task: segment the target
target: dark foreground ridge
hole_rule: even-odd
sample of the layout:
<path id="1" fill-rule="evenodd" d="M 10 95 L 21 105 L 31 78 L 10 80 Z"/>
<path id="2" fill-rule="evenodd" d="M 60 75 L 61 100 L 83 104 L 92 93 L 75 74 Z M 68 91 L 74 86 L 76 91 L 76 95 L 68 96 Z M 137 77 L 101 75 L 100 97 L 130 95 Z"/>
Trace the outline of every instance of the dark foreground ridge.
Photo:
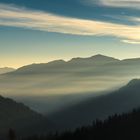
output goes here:
<path id="1" fill-rule="evenodd" d="M 94 121 L 92 125 L 87 126 L 83 127 L 77 129 L 73 132 L 68 131 L 64 133 L 59 135 L 59 134 L 52 135 L 39 137 L 38 136 L 34 136 L 23 140 L 135 140 L 140 139 L 140 132 L 139 134 L 140 128 L 140 109 L 136 109 L 138 110 L 134 110 L 130 113 L 126 113 L 121 115 L 116 115 L 108 117 L 109 118 L 103 121 L 98 120 Z"/>
<path id="2" fill-rule="evenodd" d="M 136 108 L 140 107 L 140 80 L 138 79 L 132 79 L 128 84 L 117 90 L 108 94 L 100 96 L 96 98 L 96 97 L 91 98 L 87 100 L 85 100 L 77 104 L 66 108 L 47 117 L 56 124 L 62 127 L 59 128 L 66 130 L 64 129 L 71 129 L 87 125 L 93 123 L 91 122 L 97 118 L 101 120 L 103 120 L 107 118 L 109 116 L 115 114 L 115 113 L 120 114 L 124 112 L 128 112 Z"/>
<path id="3" fill-rule="evenodd" d="M 37 134 L 48 131 L 48 126 L 50 130 L 51 123 L 44 117 L 40 114 L 32 110 L 28 107 L 21 103 L 18 103 L 13 100 L 9 98 L 5 98 L 1 96 L 0 97 L 0 140 L 1 140 L 2 137 L 3 139 L 7 136 L 7 132 L 11 129 L 15 130 L 16 131 L 18 136 L 20 135 L 23 136 L 29 136 L 35 134 Z"/>

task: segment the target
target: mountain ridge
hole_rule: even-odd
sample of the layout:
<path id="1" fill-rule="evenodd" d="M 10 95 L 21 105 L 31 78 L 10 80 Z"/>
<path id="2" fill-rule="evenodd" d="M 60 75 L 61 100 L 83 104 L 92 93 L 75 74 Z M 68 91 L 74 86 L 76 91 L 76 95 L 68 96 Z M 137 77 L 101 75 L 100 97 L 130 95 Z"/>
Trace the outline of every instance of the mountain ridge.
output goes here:
<path id="1" fill-rule="evenodd" d="M 0 136 L 1 136 L 5 137 L 7 134 L 9 129 L 14 129 L 17 133 L 19 135 L 25 136 L 29 136 L 34 134 L 38 134 L 42 132 L 47 131 L 51 124 L 48 120 L 47 118 L 42 115 L 32 110 L 27 106 L 22 103 L 17 102 L 13 100 L 10 98 L 6 98 L 2 96 L 0 96 Z"/>
<path id="2" fill-rule="evenodd" d="M 121 114 L 119 113 L 127 112 L 133 109 L 134 108 L 138 108 L 140 105 L 140 101 L 139 103 L 140 97 L 140 79 L 133 79 L 135 80 L 131 80 L 129 83 L 118 90 L 108 93 L 110 94 L 100 96 L 95 98 L 91 98 L 85 101 L 81 102 L 76 105 L 70 106 L 72 107 L 67 107 L 63 109 L 62 110 L 50 115 L 49 118 L 51 118 L 55 123 L 59 125 L 65 129 L 67 128 L 68 129 L 80 127 L 84 125 L 88 125 L 88 124 L 92 123 L 93 120 L 100 119 L 106 119 L 107 117 L 116 113 Z"/>
<path id="3" fill-rule="evenodd" d="M 96 61 L 96 59 L 101 59 L 101 60 L 105 59 L 109 59 L 116 60 L 116 63 L 118 61 L 119 62 L 123 62 L 123 63 L 127 61 L 139 61 L 140 59 L 140 58 L 133 58 L 121 59 L 121 60 L 114 57 L 109 56 L 100 54 L 96 54 L 98 55 L 94 55 L 89 57 L 75 57 L 67 61 L 66 61 L 62 59 L 55 60 L 47 62 L 48 63 L 35 63 L 27 65 L 25 65 L 21 67 L 17 68 L 17 70 L 25 67 L 32 66 L 37 65 L 35 66 L 44 65 L 48 65 L 61 64 L 65 64 L 69 63 L 73 61 L 80 60 L 87 60 L 92 59 Z M 1 69 L 5 69 L 8 68 L 6 69 L 16 70 L 14 68 L 6 67 L 2 68 L 0 68 Z"/>
<path id="4" fill-rule="evenodd" d="M 67 61 L 61 60 L 63 59 L 51 61 L 47 63 L 41 63 L 26 65 L 22 67 L 19 68 L 13 72 L 7 74 L 14 74 L 18 73 L 20 74 L 25 71 L 27 73 L 31 74 L 31 72 L 36 74 L 38 69 L 42 69 L 42 73 L 43 72 L 48 69 L 50 71 L 61 71 L 63 68 L 68 70 L 70 67 L 70 69 L 74 69 L 76 66 L 76 69 L 79 65 L 80 67 L 89 66 L 99 65 L 115 62 L 119 61 L 121 60 L 111 57 L 106 56 L 104 55 L 99 54 L 89 57 L 81 58 L 83 57 L 73 58 L 71 60 Z M 36 71 L 33 70 L 37 69 L 36 70 Z M 72 63 L 72 67 L 71 65 Z"/>
<path id="5" fill-rule="evenodd" d="M 70 64 L 77 64 L 75 65 L 74 66 L 78 65 L 78 63 L 82 64 L 82 63 L 84 64 L 85 62 L 88 63 L 88 61 L 93 61 L 87 65 L 89 65 L 96 64 L 96 63 L 92 63 L 98 61 L 97 63 L 98 64 L 100 60 L 101 62 L 104 61 L 109 61 L 107 62 L 105 64 L 110 65 L 108 64 L 113 64 L 114 62 L 114 65 L 117 64 L 133 63 L 139 61 L 140 61 L 140 58 L 136 58 L 122 59 L 122 60 L 112 57 L 100 54 L 96 54 L 98 55 L 94 55 L 89 57 L 76 57 L 71 59 L 67 61 L 63 60 L 64 59 L 55 60 L 45 63 L 35 63 L 23 66 L 19 68 L 14 71 L 8 72 L 8 74 L 22 73 L 24 70 L 25 69 L 26 71 L 30 71 L 31 74 L 31 68 L 36 69 L 40 68 L 39 67 L 43 69 L 43 68 L 47 69 L 48 68 L 54 68 L 55 70 L 56 66 L 60 68 L 60 67 L 64 67 L 65 68 Z M 105 63 L 101 63 L 100 65 L 101 65 Z"/>
<path id="6" fill-rule="evenodd" d="M 140 59 L 124 60 L 119 60 L 114 58 L 101 55 L 97 55 L 86 58 L 82 58 L 74 60 L 74 62 L 66 62 L 62 60 L 53 61 L 49 63 L 41 64 L 35 64 L 23 67 L 15 71 L 6 74 L 0 75 L 0 91 L 6 94 L 3 94 L 26 104 L 35 110 L 40 112 L 44 114 L 49 113 L 55 111 L 60 108 L 67 106 L 69 106 L 74 103 L 97 95 L 97 93 L 106 93 L 103 91 L 111 91 L 122 86 L 132 79 L 139 78 L 140 74 Z M 80 96 L 84 93 L 92 93 L 85 96 Z M 77 95 L 75 96 L 68 96 L 66 95 Z M 60 101 L 65 98 L 64 102 Z M 39 107 L 35 105 L 38 103 Z M 100 61 L 95 61 L 95 59 L 98 60 Z M 46 109 L 47 106 L 47 111 Z"/>

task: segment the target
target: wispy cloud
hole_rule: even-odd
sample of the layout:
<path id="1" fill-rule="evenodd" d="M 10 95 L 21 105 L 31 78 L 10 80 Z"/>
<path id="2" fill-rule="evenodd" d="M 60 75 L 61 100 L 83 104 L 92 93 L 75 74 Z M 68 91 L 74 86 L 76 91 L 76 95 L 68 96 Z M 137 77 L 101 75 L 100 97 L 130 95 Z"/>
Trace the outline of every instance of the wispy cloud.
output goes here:
<path id="1" fill-rule="evenodd" d="M 140 0 L 99 0 L 98 2 L 103 5 L 107 6 L 120 7 L 124 7 L 133 8 L 140 9 Z M 95 0 L 90 0 L 92 2 Z"/>
<path id="2" fill-rule="evenodd" d="M 123 43 L 134 44 L 140 44 L 140 41 L 128 40 L 122 40 Z"/>
<path id="3" fill-rule="evenodd" d="M 40 11 L 31 10 L 24 8 L 18 7 L 11 5 L 6 5 L 0 4 L 0 26 L 9 26 L 26 28 L 30 29 L 39 30 L 50 32 L 55 32 L 68 34 L 79 35 L 99 36 L 103 36 L 107 35 L 108 36 L 112 36 L 120 38 L 122 38 L 123 42 L 127 43 L 131 43 L 128 41 L 123 41 L 125 40 L 129 40 L 140 43 L 140 25 L 137 25 L 133 26 L 114 23 L 110 23 L 102 21 L 97 21 L 81 19 L 64 17 Z M 136 19 L 132 18 L 133 21 L 139 22 L 139 19 Z"/>

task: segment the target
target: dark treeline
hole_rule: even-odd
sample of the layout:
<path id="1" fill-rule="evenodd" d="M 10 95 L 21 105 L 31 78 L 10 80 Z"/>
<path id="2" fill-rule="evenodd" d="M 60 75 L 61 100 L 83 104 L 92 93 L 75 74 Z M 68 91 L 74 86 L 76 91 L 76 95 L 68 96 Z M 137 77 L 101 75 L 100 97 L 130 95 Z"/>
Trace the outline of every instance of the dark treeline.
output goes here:
<path id="1" fill-rule="evenodd" d="M 121 115 L 119 115 L 115 114 L 115 115 L 108 117 L 109 118 L 103 121 L 98 120 L 94 121 L 92 125 L 79 128 L 74 131 L 75 132 L 68 131 L 64 133 L 60 134 L 56 133 L 57 134 L 52 134 L 45 136 L 35 136 L 24 139 L 22 140 L 105 140 L 133 140 L 140 139 L 140 109 L 136 109 L 129 113 L 125 113 Z"/>

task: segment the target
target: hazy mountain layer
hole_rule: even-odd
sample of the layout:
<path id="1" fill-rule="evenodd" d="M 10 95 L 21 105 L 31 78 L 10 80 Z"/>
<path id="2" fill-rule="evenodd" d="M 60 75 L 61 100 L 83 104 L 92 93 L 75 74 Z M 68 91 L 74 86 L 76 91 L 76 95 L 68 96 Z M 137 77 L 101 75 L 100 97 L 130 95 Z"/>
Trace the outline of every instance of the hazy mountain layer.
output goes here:
<path id="1" fill-rule="evenodd" d="M 57 111 L 65 106 L 69 106 L 73 104 L 77 103 L 88 98 L 92 96 L 100 95 L 99 93 L 103 92 L 117 89 L 132 79 L 139 77 L 140 73 L 140 59 L 136 59 L 120 60 L 113 58 L 101 55 L 97 55 L 87 58 L 74 58 L 70 61 L 66 62 L 62 60 L 55 61 L 44 64 L 34 64 L 22 67 L 13 72 L 6 74 L 0 76 L 0 91 L 5 95 L 13 98 L 19 101 L 21 101 L 28 105 L 32 108 L 40 112 L 47 113 L 51 113 Z"/>
<path id="2" fill-rule="evenodd" d="M 4 67 L 5 68 L 0 68 L 0 74 L 2 74 L 14 71 L 16 69 L 12 68 Z"/>
<path id="3" fill-rule="evenodd" d="M 62 128 L 67 128 L 65 129 L 71 128 L 75 128 L 79 126 L 86 125 L 92 123 L 92 121 L 98 118 L 99 119 L 104 119 L 108 117 L 110 115 L 112 115 L 116 113 L 121 113 L 126 112 L 134 108 L 136 108 L 140 106 L 140 80 L 133 80 L 130 82 L 125 86 L 116 91 L 111 93 L 107 95 L 104 95 L 100 97 L 94 98 L 92 98 L 88 100 L 72 106 L 73 107 L 66 108 L 50 116 L 51 119 L 57 124 Z"/>

